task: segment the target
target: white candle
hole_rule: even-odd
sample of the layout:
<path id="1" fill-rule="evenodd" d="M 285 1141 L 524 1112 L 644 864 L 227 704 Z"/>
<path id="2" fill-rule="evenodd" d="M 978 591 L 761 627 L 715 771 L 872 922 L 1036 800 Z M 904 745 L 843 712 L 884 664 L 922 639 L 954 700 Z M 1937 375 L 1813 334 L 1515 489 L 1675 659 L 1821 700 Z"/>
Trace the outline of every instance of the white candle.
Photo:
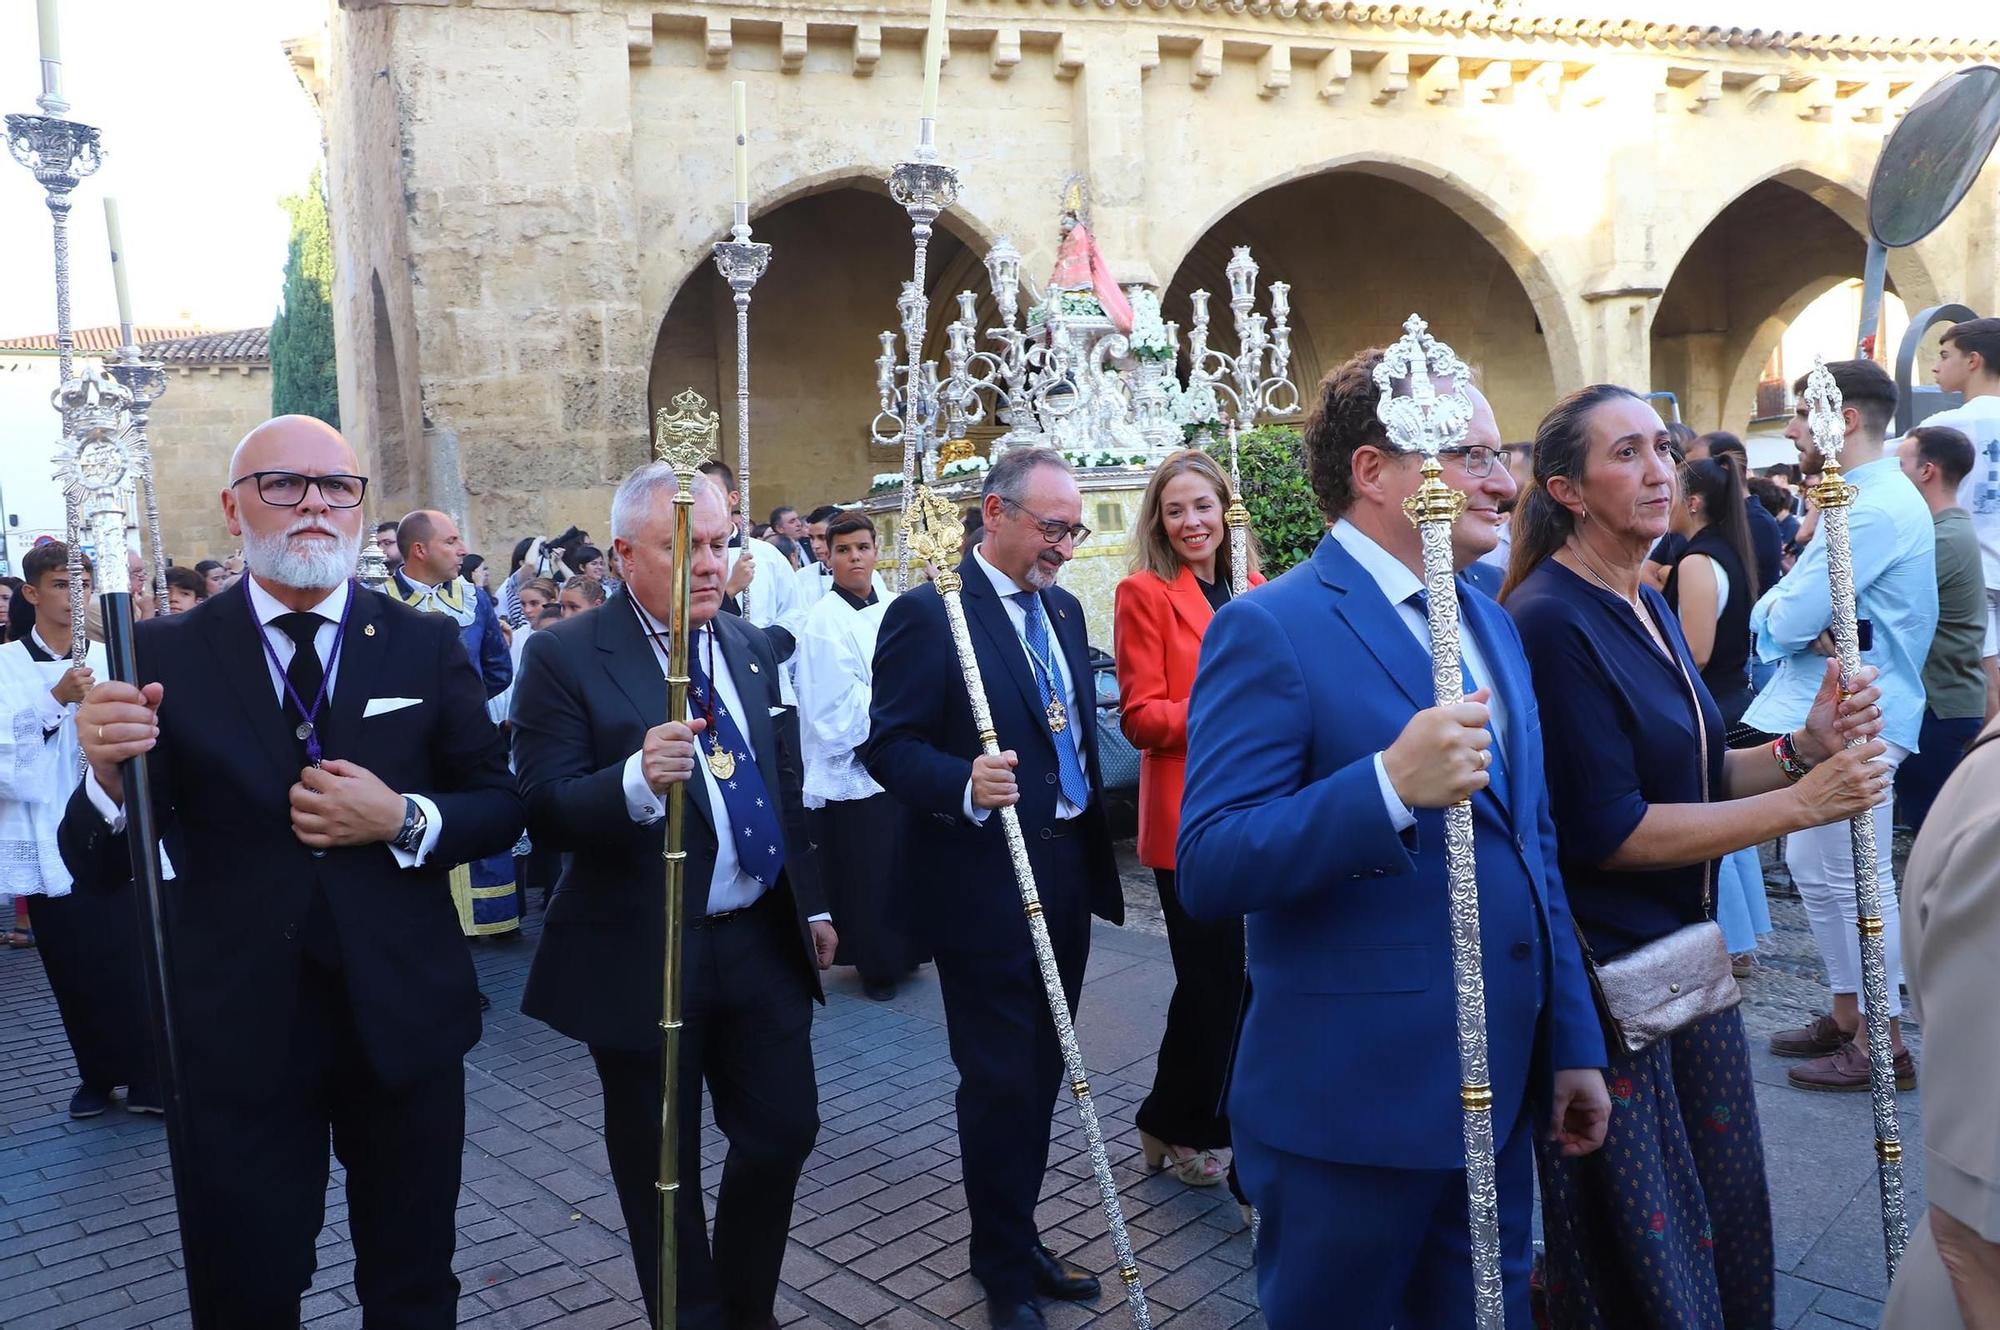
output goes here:
<path id="1" fill-rule="evenodd" d="M 734 162 L 735 178 L 735 203 L 748 204 L 747 117 L 747 101 L 746 82 L 734 81 L 733 86 L 735 152 Z"/>
<path id="2" fill-rule="evenodd" d="M 58 15 L 58 0 L 37 0 L 37 10 L 39 33 L 40 59 L 45 62 L 56 63 L 60 62 L 60 31 Z"/>
<path id="3" fill-rule="evenodd" d="M 937 114 L 941 63 L 946 39 L 945 20 L 947 0 L 932 0 L 926 46 L 921 119 L 934 122 Z"/>
<path id="4" fill-rule="evenodd" d="M 126 264 L 122 252 L 122 237 L 118 204 L 115 198 L 107 196 L 104 200 L 106 226 L 109 242 L 119 318 L 122 329 L 129 330 L 133 323 Z"/>

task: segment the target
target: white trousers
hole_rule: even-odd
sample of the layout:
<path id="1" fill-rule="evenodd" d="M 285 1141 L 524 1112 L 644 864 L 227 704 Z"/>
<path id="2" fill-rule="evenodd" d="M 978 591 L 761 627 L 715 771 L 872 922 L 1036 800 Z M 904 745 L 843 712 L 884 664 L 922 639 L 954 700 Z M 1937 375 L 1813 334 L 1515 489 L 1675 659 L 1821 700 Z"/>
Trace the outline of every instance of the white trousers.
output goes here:
<path id="1" fill-rule="evenodd" d="M 1785 861 L 1803 902 L 1818 947 L 1829 974 L 1831 991 L 1837 995 L 1861 994 L 1863 989 L 1854 882 L 1854 860 L 1849 822 L 1844 820 L 1790 834 L 1786 839 Z M 1910 752 L 1892 743 L 1879 761 L 1890 767 L 1891 781 L 1882 801 L 1871 810 L 1876 840 L 1876 871 L 1888 984 L 1888 1015 L 1901 1015 L 1899 988 L 1902 976 L 1899 903 L 1892 862 L 1893 834 L 1893 774 Z"/>

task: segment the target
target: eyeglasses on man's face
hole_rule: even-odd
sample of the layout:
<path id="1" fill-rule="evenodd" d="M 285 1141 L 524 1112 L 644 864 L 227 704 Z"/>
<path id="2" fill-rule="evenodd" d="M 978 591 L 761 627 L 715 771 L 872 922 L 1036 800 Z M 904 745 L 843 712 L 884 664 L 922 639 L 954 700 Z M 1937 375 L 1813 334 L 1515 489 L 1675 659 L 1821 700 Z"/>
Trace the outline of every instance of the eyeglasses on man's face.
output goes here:
<path id="1" fill-rule="evenodd" d="M 1480 445 L 1472 445 L 1439 449 L 1439 456 L 1457 460 L 1469 478 L 1480 479 L 1488 477 L 1502 454 L 1502 450 Z"/>
<path id="2" fill-rule="evenodd" d="M 366 477 L 342 474 L 310 476 L 294 472 L 273 470 L 251 473 L 232 482 L 232 488 L 254 480 L 259 499 L 274 507 L 294 507 L 304 501 L 309 488 L 317 486 L 323 501 L 329 508 L 353 508 L 363 503 L 368 481 Z"/>
<path id="3" fill-rule="evenodd" d="M 1075 547 L 1083 544 L 1091 535 L 1091 528 L 1079 523 L 1067 523 L 1041 516 L 1016 501 L 1002 496 L 1002 502 L 1028 518 L 1037 528 L 1045 542 L 1052 546 L 1059 544 L 1067 537 Z"/>

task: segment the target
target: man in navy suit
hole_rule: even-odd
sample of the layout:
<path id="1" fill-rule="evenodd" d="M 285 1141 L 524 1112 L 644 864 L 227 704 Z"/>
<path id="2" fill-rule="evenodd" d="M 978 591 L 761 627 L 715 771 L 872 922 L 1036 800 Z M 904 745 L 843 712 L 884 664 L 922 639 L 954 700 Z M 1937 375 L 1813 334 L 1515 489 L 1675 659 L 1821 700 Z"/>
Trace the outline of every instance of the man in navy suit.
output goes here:
<path id="1" fill-rule="evenodd" d="M 1102 797 L 1092 678 L 1082 608 L 1054 581 L 1087 533 L 1076 481 L 1058 452 L 1037 448 L 1009 450 L 988 470 L 982 498 L 983 540 L 959 566 L 963 606 L 1003 753 L 983 757 L 940 594 L 928 584 L 895 599 L 885 617 L 876 646 L 870 738 L 862 756 L 871 776 L 910 810 L 906 861 L 943 870 L 906 908 L 916 933 L 935 957 L 960 1086 L 956 1102 L 970 1227 L 970 1267 L 986 1290 L 992 1324 L 1001 1330 L 1042 1330 L 1037 1297 L 1088 1300 L 1100 1292 L 1097 1279 L 1065 1265 L 1041 1243 L 1033 1217 L 1047 1163 L 1051 1114 L 1061 1083 L 1060 1051 L 996 808 L 1016 806 L 1070 1012 L 1078 1006 L 1093 914 L 1122 924 L 1123 904 Z"/>
<path id="2" fill-rule="evenodd" d="M 1247 915 L 1251 997 L 1239 1032 L 1228 1102 L 1241 1181 L 1262 1217 L 1258 1263 L 1260 1305 L 1271 1330 L 1322 1330 L 1337 1298 L 1343 1330 L 1434 1330 L 1472 1325 L 1474 1316 L 1442 809 L 1469 796 L 1473 804 L 1507 1326 L 1527 1330 L 1533 1129 L 1552 1130 L 1571 1154 L 1598 1148 L 1608 1120 L 1604 1046 L 1562 888 L 1543 778 L 1538 715 L 1526 661 L 1508 615 L 1459 577 L 1465 669 L 1477 691 L 1450 707 L 1434 707 L 1418 533 L 1402 508 L 1421 480 L 1419 458 L 1392 449 L 1377 418 L 1372 372 L 1382 352 L 1366 351 L 1327 376 L 1303 438 L 1313 486 L 1331 528 L 1310 561 L 1220 610 L 1207 633 L 1191 702 L 1188 772 L 1178 853 L 1182 899 L 1197 918 Z M 1468 437 L 1443 457 L 1445 479 L 1469 498 L 1453 534 L 1459 569 L 1495 545 L 1499 502 L 1513 491 L 1491 409 L 1478 393 Z"/>

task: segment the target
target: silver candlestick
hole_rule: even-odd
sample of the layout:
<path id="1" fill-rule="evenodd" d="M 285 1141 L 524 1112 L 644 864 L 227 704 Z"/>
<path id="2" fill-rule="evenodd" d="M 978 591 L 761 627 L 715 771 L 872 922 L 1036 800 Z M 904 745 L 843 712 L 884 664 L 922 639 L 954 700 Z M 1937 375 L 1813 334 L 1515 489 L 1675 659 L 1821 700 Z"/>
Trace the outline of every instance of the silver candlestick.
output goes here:
<path id="1" fill-rule="evenodd" d="M 904 284 L 898 305 L 906 355 L 900 372 L 895 362 L 893 333 L 882 333 L 884 356 L 877 361 L 881 407 L 870 432 L 877 443 L 903 443 L 903 461 L 896 557 L 898 591 L 908 588 L 910 545 L 906 530 L 921 458 L 927 480 L 933 478 L 940 409 L 936 363 L 924 361 L 922 355 L 928 304 L 926 295 L 927 251 L 937 218 L 957 201 L 961 179 L 955 169 L 936 160 L 933 120 L 920 121 L 920 138 L 915 157 L 896 166 L 887 178 L 891 196 L 910 216 L 914 249 L 913 278 Z M 904 381 L 900 395 L 895 387 L 898 372 Z"/>
<path id="2" fill-rule="evenodd" d="M 170 613 L 166 578 L 167 560 L 162 535 L 155 480 L 156 464 L 149 436 L 149 406 L 163 395 L 169 383 L 162 363 L 143 359 L 134 343 L 131 326 L 126 324 L 119 358 L 105 365 L 108 372 L 131 396 L 130 442 L 134 457 L 136 479 L 146 527 L 146 542 L 151 565 L 155 616 Z"/>
<path id="3" fill-rule="evenodd" d="M 1878 850 L 1872 809 L 1850 820 L 1854 886 L 1862 968 L 1862 981 L 1886 1265 L 1892 1280 L 1908 1240 L 1904 1193 L 1883 924 L 1877 866 Z M 1812 488 L 1812 498 L 1820 509 L 1830 585 L 1831 629 L 1840 663 L 1842 697 L 1846 695 L 1860 666 L 1849 508 L 1859 491 L 1844 480 L 1839 458 L 1845 434 L 1842 395 L 1822 356 L 1818 357 L 1807 379 L 1805 398 L 1813 442 L 1824 460 L 1820 481 Z"/>
<path id="4" fill-rule="evenodd" d="M 73 189 L 100 168 L 103 158 L 98 129 L 58 114 L 68 109 L 47 61 L 43 61 L 44 93 L 38 102 L 49 115 L 8 114 L 6 120 L 9 149 L 15 160 L 29 169 L 43 189 L 52 219 L 57 307 L 57 343 L 60 379 L 66 384 L 71 380 L 74 345 L 70 300 L 68 220 Z M 87 648 L 82 567 L 84 534 L 77 495 L 65 487 L 65 503 L 70 607 L 74 626 L 72 661 L 82 666 Z"/>
<path id="5" fill-rule="evenodd" d="M 735 203 L 731 239 L 715 243 L 713 250 L 715 264 L 732 291 L 736 314 L 739 512 L 743 538 L 747 541 L 751 529 L 749 377 L 749 308 L 752 289 L 768 267 L 771 245 L 752 241 L 747 202 Z M 753 587 L 746 586 L 739 600 L 745 618 L 749 618 Z"/>
<path id="6" fill-rule="evenodd" d="M 1194 315 L 1189 330 L 1189 393 L 1196 402 L 1213 401 L 1227 422 L 1232 497 L 1224 518 L 1230 534 L 1232 593 L 1241 595 L 1248 589 L 1248 511 L 1242 502 L 1239 459 L 1239 435 L 1253 428 L 1259 415 L 1281 416 L 1296 411 L 1300 400 L 1290 377 L 1289 284 L 1277 281 L 1270 285 L 1271 315 L 1254 312 L 1258 267 L 1247 246 L 1237 246 L 1225 271 L 1230 287 L 1230 300 L 1239 352 L 1232 357 L 1208 347 L 1209 292 L 1199 289 L 1190 295 Z"/>

